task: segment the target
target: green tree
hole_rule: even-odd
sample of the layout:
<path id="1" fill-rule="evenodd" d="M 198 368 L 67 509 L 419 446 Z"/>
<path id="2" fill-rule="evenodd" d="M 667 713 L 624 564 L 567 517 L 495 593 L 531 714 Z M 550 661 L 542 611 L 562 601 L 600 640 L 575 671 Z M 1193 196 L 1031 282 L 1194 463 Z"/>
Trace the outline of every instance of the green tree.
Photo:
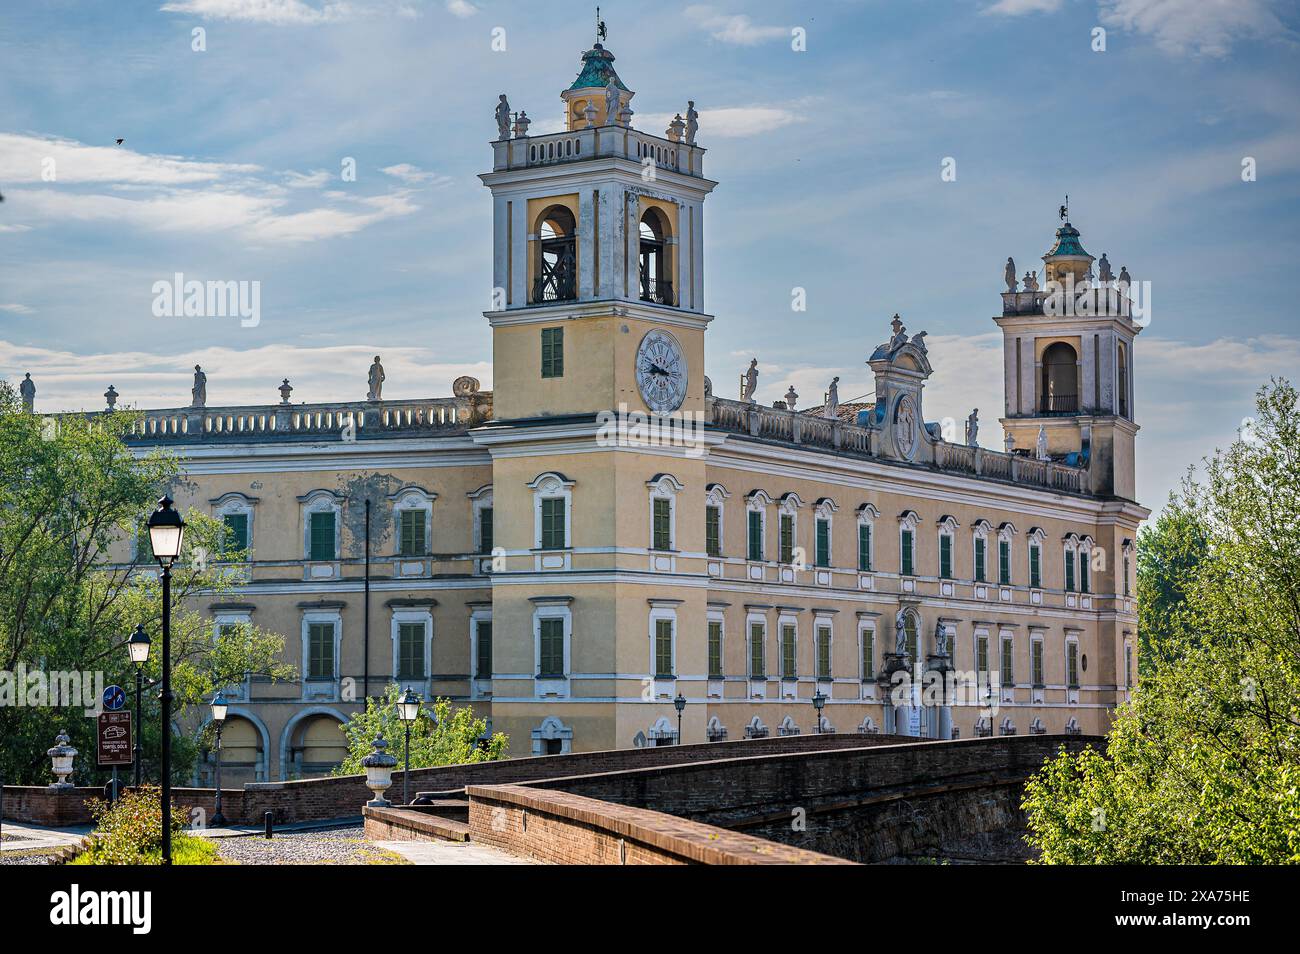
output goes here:
<path id="1" fill-rule="evenodd" d="M 411 725 L 410 767 L 417 768 L 504 759 L 508 746 L 508 738 L 501 732 L 484 739 L 487 721 L 475 717 L 471 707 L 454 708 L 449 699 L 441 698 L 421 707 L 419 718 Z M 399 717 L 397 705 L 404 691 L 395 684 L 390 684 L 381 698 L 368 698 L 365 712 L 355 714 L 341 727 L 347 739 L 347 757 L 333 772 L 337 775 L 363 774 L 361 760 L 372 751 L 372 744 L 381 734 L 389 744 L 388 752 L 399 759 L 398 769 L 404 769 L 405 724 Z"/>
<path id="2" fill-rule="evenodd" d="M 1156 524 L 1160 555 L 1140 562 L 1147 591 L 1166 601 L 1170 621 L 1155 620 L 1150 638 L 1157 663 L 1145 670 L 1131 706 L 1120 712 L 1102 753 L 1058 754 L 1027 786 L 1024 800 L 1031 842 L 1046 863 L 1300 863 L 1300 411 L 1296 389 L 1282 379 L 1259 390 L 1256 417 L 1229 448 L 1206 462 L 1203 481 L 1190 476 L 1168 504 L 1163 528 Z"/>
<path id="3" fill-rule="evenodd" d="M 44 418 L 25 412 L 11 386 L 0 381 L 0 673 L 13 674 L 20 666 L 43 673 L 94 671 L 129 688 L 135 683 L 124 640 L 141 623 L 154 641 L 145 676 L 154 681 L 161 675 L 160 585 L 142 525 L 160 495 L 183 481 L 177 459 L 158 452 L 139 455 L 125 441 L 138 416 L 128 411 Z M 186 550 L 173 572 L 173 684 L 178 722 L 217 688 L 243 680 L 245 674 L 291 679 L 295 671 L 282 663 L 283 637 L 244 626 L 215 638 L 209 620 L 192 608 L 200 595 L 207 601 L 232 593 L 243 583 L 242 570 L 233 562 L 245 556 L 224 545 L 221 525 L 209 516 L 187 511 Z M 46 751 L 59 729 L 66 729 L 78 751 L 76 782 L 97 785 L 106 775 L 94 769 L 94 723 L 81 708 L 0 704 L 0 768 L 7 782 L 37 784 L 50 781 Z M 156 779 L 156 756 L 161 740 L 156 691 L 148 691 L 142 728 L 147 775 Z M 174 778 L 182 781 L 192 769 L 196 740 L 178 738 L 173 754 Z M 124 539 L 138 539 L 139 556 L 133 563 L 114 553 Z"/>
<path id="4" fill-rule="evenodd" d="M 1169 508 L 1160 513 L 1152 524 L 1142 528 L 1138 536 L 1137 557 L 1137 591 L 1139 622 L 1139 669 L 1143 674 L 1162 662 L 1161 652 L 1174 650 L 1193 635 L 1187 613 L 1185 586 L 1192 577 L 1205 552 L 1207 542 L 1200 515 L 1181 508 Z"/>

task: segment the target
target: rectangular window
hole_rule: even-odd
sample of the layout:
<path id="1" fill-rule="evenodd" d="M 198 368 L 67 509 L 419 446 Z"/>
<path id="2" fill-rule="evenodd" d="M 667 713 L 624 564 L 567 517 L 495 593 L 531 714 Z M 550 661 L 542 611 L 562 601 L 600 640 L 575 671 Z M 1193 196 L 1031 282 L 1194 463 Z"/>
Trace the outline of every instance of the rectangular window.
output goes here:
<path id="1" fill-rule="evenodd" d="M 477 623 L 476 632 L 476 678 L 483 679 L 492 678 L 492 620 L 482 620 Z"/>
<path id="2" fill-rule="evenodd" d="M 760 623 L 753 623 L 750 627 L 750 674 L 752 678 L 765 678 L 765 655 L 764 651 L 765 633 L 765 626 Z"/>
<path id="3" fill-rule="evenodd" d="M 493 524 L 493 507 L 482 507 L 479 512 L 480 552 L 486 554 L 491 553 L 494 547 Z"/>
<path id="4" fill-rule="evenodd" d="M 1130 558 L 1126 552 L 1123 558 L 1123 573 L 1124 577 L 1123 584 L 1123 592 L 1125 596 L 1131 595 L 1131 590 L 1130 579 L 1131 571 Z"/>
<path id="5" fill-rule="evenodd" d="M 914 574 L 914 532 L 910 530 L 902 530 L 901 537 L 900 573 L 904 576 L 910 576 Z"/>
<path id="6" fill-rule="evenodd" d="M 1030 571 L 1030 588 L 1041 588 L 1041 548 L 1037 546 L 1031 546 L 1029 549 Z"/>
<path id="7" fill-rule="evenodd" d="M 947 534 L 942 534 L 939 539 L 940 545 L 940 579 L 952 579 L 952 536 Z"/>
<path id="8" fill-rule="evenodd" d="M 1126 688 L 1131 689 L 1133 685 L 1132 650 L 1131 645 L 1125 645 L 1125 684 Z"/>
<path id="9" fill-rule="evenodd" d="M 425 555 L 427 551 L 425 539 L 425 511 L 421 509 L 406 509 L 400 511 L 399 520 L 399 556 L 420 556 Z"/>
<path id="10" fill-rule="evenodd" d="M 1079 554 L 1079 591 L 1086 594 L 1090 592 L 1090 554 L 1085 550 L 1081 550 Z"/>
<path id="11" fill-rule="evenodd" d="M 779 519 L 779 556 L 778 561 L 783 564 L 793 564 L 794 534 L 794 519 L 793 515 L 782 513 Z"/>
<path id="12" fill-rule="evenodd" d="M 748 514 L 748 557 L 750 561 L 760 562 L 764 560 L 763 549 L 763 515 L 760 511 L 750 510 Z"/>
<path id="13" fill-rule="evenodd" d="M 862 654 L 861 665 L 862 681 L 870 681 L 875 679 L 874 656 L 874 630 L 864 630 L 861 634 L 861 650 Z"/>
<path id="14" fill-rule="evenodd" d="M 308 628 L 308 655 L 307 674 L 309 679 L 333 679 L 335 675 L 335 627 L 333 623 L 311 623 Z"/>
<path id="15" fill-rule="evenodd" d="M 398 623 L 398 670 L 396 674 L 398 679 L 423 679 L 427 676 L 424 651 L 425 637 L 425 623 Z"/>
<path id="16" fill-rule="evenodd" d="M 655 624 L 655 673 L 657 678 L 672 678 L 674 674 L 673 661 L 673 621 L 669 619 L 656 619 Z"/>
<path id="17" fill-rule="evenodd" d="M 1004 637 L 1002 641 L 1001 650 L 1001 683 L 1008 686 L 1014 684 L 1013 651 L 1013 643 L 1010 637 Z"/>
<path id="18" fill-rule="evenodd" d="M 979 635 L 976 640 L 977 672 L 989 674 L 989 648 L 988 637 L 985 635 Z"/>
<path id="19" fill-rule="evenodd" d="M 1079 684 L 1079 656 L 1077 643 L 1073 642 L 1067 642 L 1067 685 L 1071 688 L 1078 688 Z"/>
<path id="20" fill-rule="evenodd" d="M 986 582 L 986 540 L 981 537 L 975 539 L 974 560 L 974 578 L 976 582 Z"/>
<path id="21" fill-rule="evenodd" d="M 566 499 L 562 497 L 541 499 L 541 514 L 542 526 L 541 549 L 562 549 L 566 548 L 565 521 Z"/>
<path id="22" fill-rule="evenodd" d="M 1065 577 L 1065 590 L 1068 592 L 1073 592 L 1075 588 L 1075 556 L 1073 552 L 1067 550 L 1065 553 L 1064 565 Z"/>
<path id="23" fill-rule="evenodd" d="M 858 528 L 858 567 L 860 571 L 872 571 L 872 566 L 871 554 L 872 550 L 872 526 L 867 524 L 861 524 Z"/>
<path id="24" fill-rule="evenodd" d="M 544 677 L 555 678 L 564 676 L 564 618 L 551 617 L 539 619 L 539 676 Z"/>
<path id="25" fill-rule="evenodd" d="M 716 506 L 706 506 L 706 552 L 708 556 L 721 556 L 720 526 L 721 522 L 721 508 Z"/>
<path id="26" fill-rule="evenodd" d="M 1011 585 L 1011 566 L 1010 543 L 1008 540 L 999 540 L 999 582 L 1003 585 Z"/>
<path id="27" fill-rule="evenodd" d="M 654 498 L 653 503 L 653 516 L 652 547 L 657 550 L 671 550 L 671 500 L 664 498 Z"/>
<path id="28" fill-rule="evenodd" d="M 1044 671 L 1044 645 L 1042 640 L 1033 640 L 1031 644 L 1031 675 L 1034 686 L 1041 687 L 1045 684 Z"/>
<path id="29" fill-rule="evenodd" d="M 722 657 L 722 621 L 708 621 L 708 672 L 710 678 L 722 678 L 723 674 Z"/>
<path id="30" fill-rule="evenodd" d="M 247 550 L 249 545 L 248 534 L 248 515 L 244 513 L 231 513 L 223 515 L 223 521 L 225 533 L 224 540 L 225 549 L 230 552 Z"/>
<path id="31" fill-rule="evenodd" d="M 822 627 L 817 630 L 817 679 L 822 680 L 828 680 L 832 679 L 831 656 L 831 643 L 832 631 L 826 627 Z"/>
<path id="32" fill-rule="evenodd" d="M 784 679 L 793 679 L 797 678 L 795 626 L 783 625 L 781 629 L 781 674 Z"/>
<path id="33" fill-rule="evenodd" d="M 546 378 L 553 378 L 562 377 L 564 372 L 563 337 L 563 328 L 544 328 L 541 333 L 541 377 Z"/>
<path id="34" fill-rule="evenodd" d="M 335 522 L 336 514 L 332 511 L 310 513 L 309 521 L 309 559 L 313 561 L 331 561 L 335 559 Z"/>
<path id="35" fill-rule="evenodd" d="M 827 567 L 831 566 L 830 541 L 830 520 L 820 517 L 816 522 L 816 532 L 815 565 L 819 567 Z"/>

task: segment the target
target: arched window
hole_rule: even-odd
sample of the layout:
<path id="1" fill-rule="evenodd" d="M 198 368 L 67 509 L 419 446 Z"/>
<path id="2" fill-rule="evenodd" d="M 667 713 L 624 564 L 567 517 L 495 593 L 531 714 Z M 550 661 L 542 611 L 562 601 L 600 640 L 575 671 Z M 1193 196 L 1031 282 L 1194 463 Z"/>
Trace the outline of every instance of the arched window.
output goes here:
<path id="1" fill-rule="evenodd" d="M 532 303 L 576 299 L 576 225 L 573 214 L 567 207 L 557 205 L 548 208 L 539 215 L 536 230 L 536 253 Z"/>
<path id="2" fill-rule="evenodd" d="M 1072 346 L 1064 342 L 1056 342 L 1049 346 L 1043 354 L 1040 396 L 1040 412 L 1069 414 L 1078 412 L 1077 354 Z"/>
<path id="3" fill-rule="evenodd" d="M 670 232 L 667 220 L 662 211 L 651 207 L 642 216 L 639 227 L 639 252 L 640 296 L 642 300 L 668 305 L 675 305 L 668 245 Z"/>
<path id="4" fill-rule="evenodd" d="M 1118 410 L 1121 417 L 1127 418 L 1129 414 L 1128 401 L 1128 366 L 1127 349 L 1124 343 L 1118 344 L 1117 369 Z"/>

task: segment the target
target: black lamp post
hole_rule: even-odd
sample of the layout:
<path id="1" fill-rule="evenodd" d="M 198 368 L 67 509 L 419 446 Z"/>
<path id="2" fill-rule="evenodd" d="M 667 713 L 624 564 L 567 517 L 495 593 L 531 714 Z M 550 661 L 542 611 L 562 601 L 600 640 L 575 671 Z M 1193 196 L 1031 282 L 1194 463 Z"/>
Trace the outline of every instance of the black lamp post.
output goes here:
<path id="1" fill-rule="evenodd" d="M 215 797 L 215 814 L 211 820 L 212 826 L 224 826 L 227 822 L 222 810 L 222 786 L 221 773 L 222 751 L 222 728 L 228 712 L 228 702 L 224 694 L 218 691 L 210 704 L 212 722 L 216 728 L 215 748 L 216 752 Z"/>
<path id="2" fill-rule="evenodd" d="M 149 656 L 151 642 L 142 625 L 138 625 L 127 642 L 130 659 L 135 668 L 135 722 L 134 759 L 134 784 L 137 789 L 142 785 L 142 737 L 143 733 L 142 714 L 143 667 Z"/>
<path id="3" fill-rule="evenodd" d="M 171 586 L 171 568 L 181 553 L 185 524 L 168 495 L 159 500 L 158 509 L 150 515 L 147 523 L 153 555 L 162 569 L 162 678 L 161 693 L 162 753 L 161 781 L 162 835 L 162 864 L 171 865 L 171 727 L 170 642 Z"/>
<path id="4" fill-rule="evenodd" d="M 682 717 L 687 701 L 683 694 L 679 691 L 673 701 L 677 713 L 678 729 L 676 744 L 681 745 Z"/>
<path id="5" fill-rule="evenodd" d="M 822 711 L 828 698 L 818 688 L 812 699 L 813 704 L 816 712 L 816 733 L 821 735 L 822 717 Z"/>
<path id="6" fill-rule="evenodd" d="M 403 804 L 410 805 L 409 784 L 410 760 L 410 739 L 411 727 L 418 717 L 421 706 L 421 699 L 408 687 L 398 703 L 398 714 L 405 727 L 405 756 L 403 778 L 404 787 Z"/>

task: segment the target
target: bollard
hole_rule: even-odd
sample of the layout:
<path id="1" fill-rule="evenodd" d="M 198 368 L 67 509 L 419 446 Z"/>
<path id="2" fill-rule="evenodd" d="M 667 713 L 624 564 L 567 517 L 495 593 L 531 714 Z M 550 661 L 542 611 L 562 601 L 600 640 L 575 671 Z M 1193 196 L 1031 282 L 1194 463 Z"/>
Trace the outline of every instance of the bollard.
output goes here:
<path id="1" fill-rule="evenodd" d="M 269 840 L 273 838 L 273 829 L 274 825 L 273 818 L 273 814 L 270 810 L 264 813 L 264 837 Z"/>

